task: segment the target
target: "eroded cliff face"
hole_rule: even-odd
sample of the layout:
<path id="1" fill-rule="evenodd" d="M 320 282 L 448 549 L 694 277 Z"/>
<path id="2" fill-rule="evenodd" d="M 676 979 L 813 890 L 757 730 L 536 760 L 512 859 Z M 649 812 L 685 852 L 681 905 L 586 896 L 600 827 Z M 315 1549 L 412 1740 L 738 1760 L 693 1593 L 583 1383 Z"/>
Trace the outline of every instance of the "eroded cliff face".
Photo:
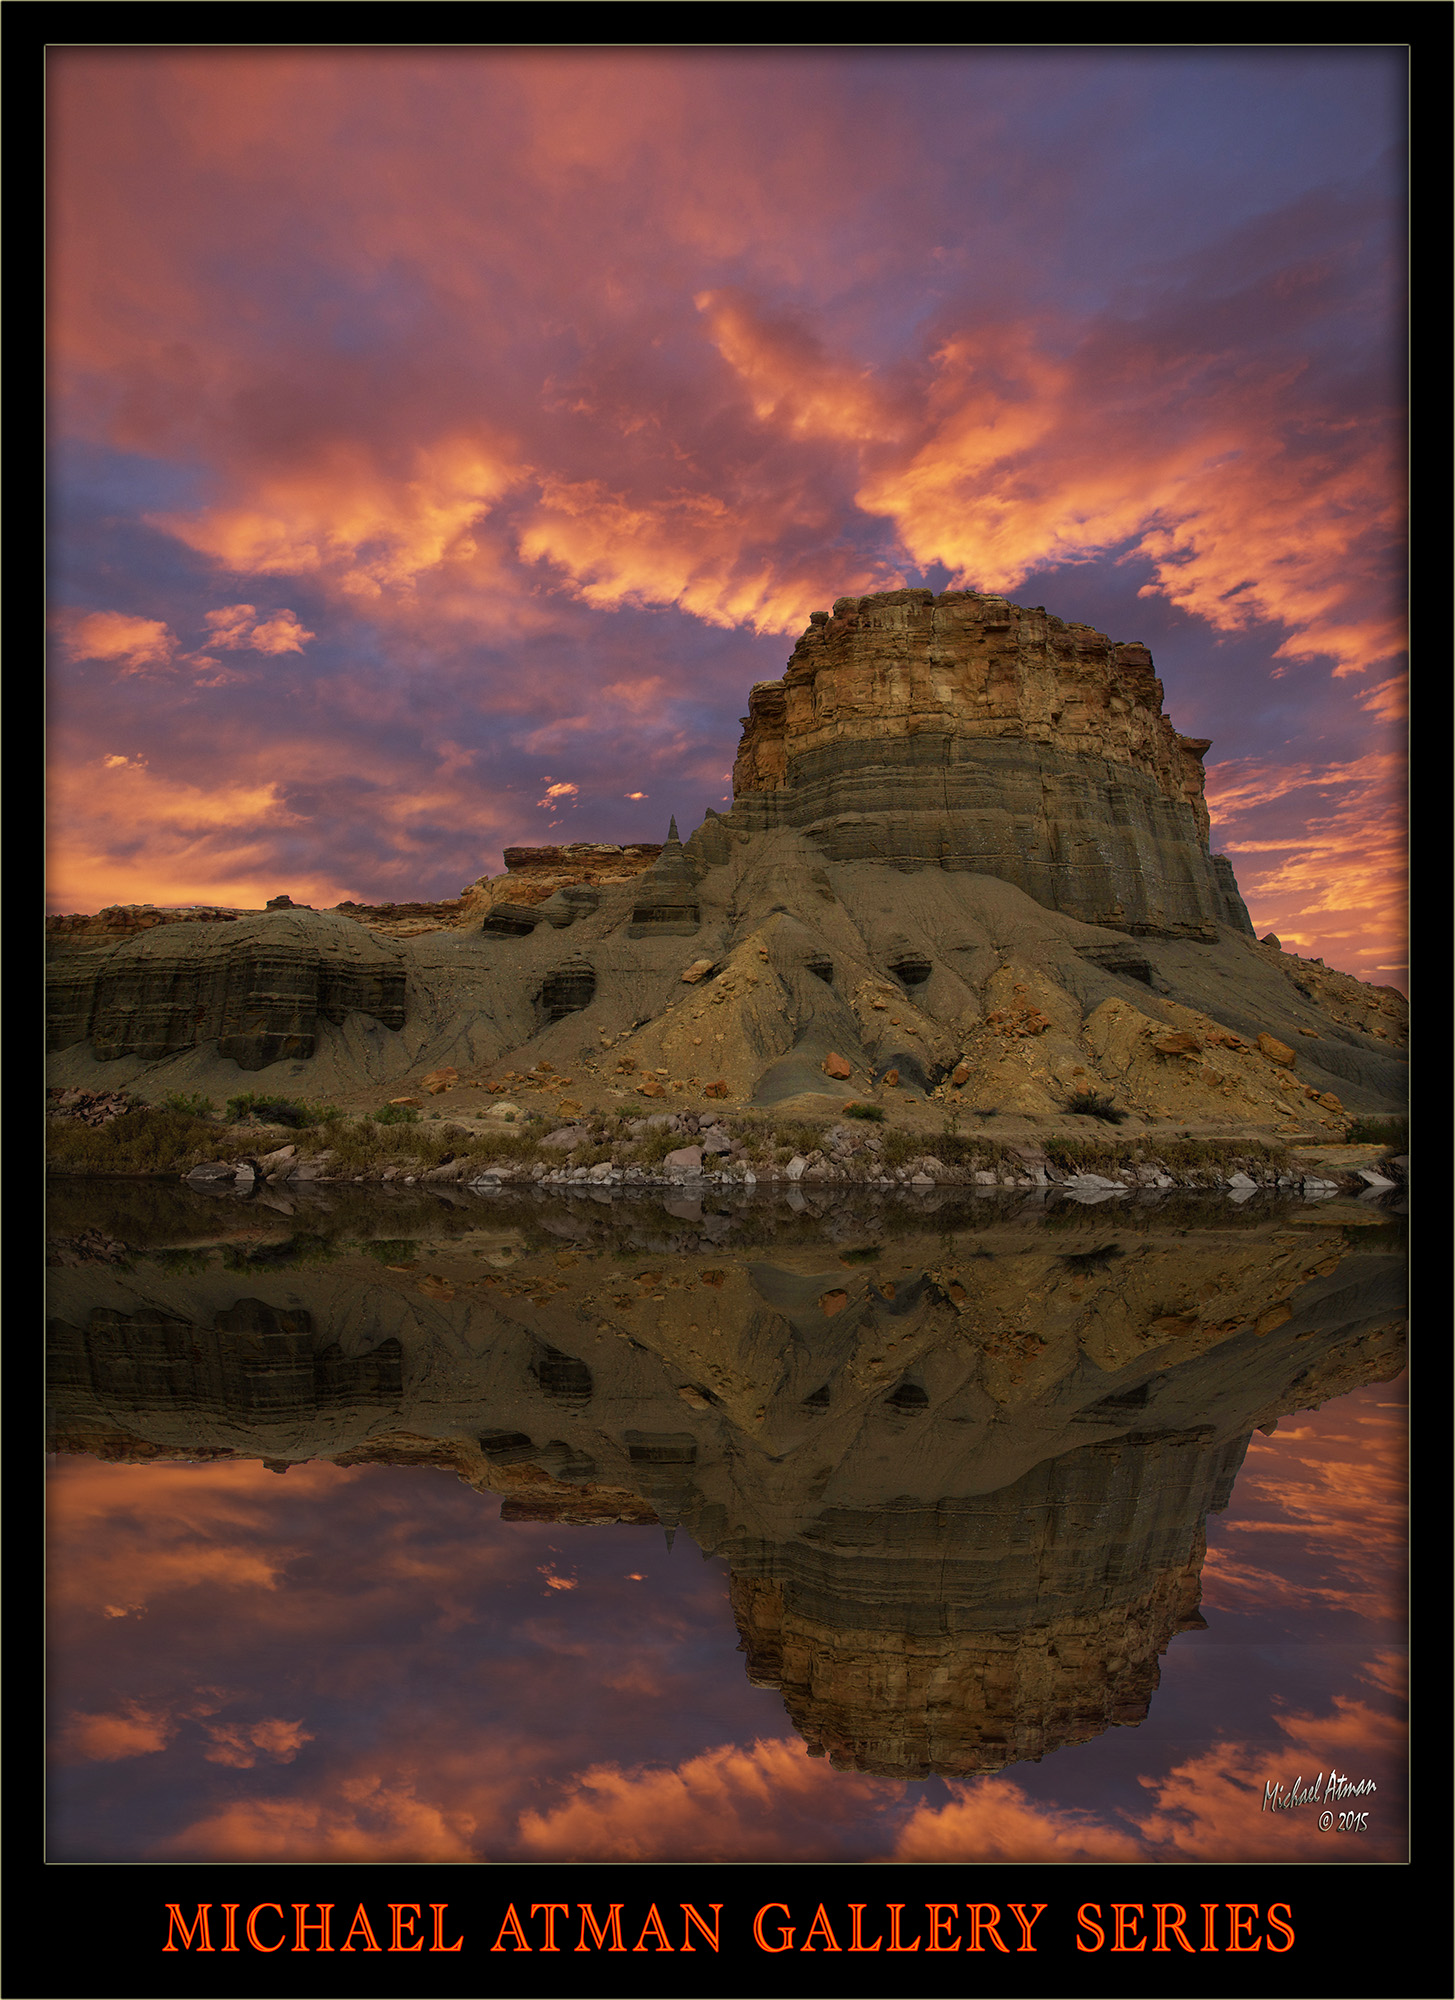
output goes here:
<path id="1" fill-rule="evenodd" d="M 406 972 L 397 949 L 339 915 L 282 909 L 219 923 L 174 923 L 137 928 L 111 944 L 55 938 L 49 970 L 49 1045 L 54 1051 L 88 1041 L 98 1062 L 134 1056 L 145 1062 L 161 1061 L 204 1042 L 215 1041 L 218 1055 L 245 1071 L 313 1057 L 321 1019 L 340 1025 L 353 1012 L 396 1030 L 404 1021 Z"/>
<path id="2" fill-rule="evenodd" d="M 1009 880 L 1047 908 L 1129 933 L 1214 939 L 1221 924 L 1252 934 L 1229 864 L 1210 855 L 1202 760 L 1210 741 L 1179 735 L 1162 711 L 1163 690 L 1145 645 L 1113 643 L 1092 628 L 975 592 L 908 589 L 837 601 L 832 614 L 815 612 L 780 681 L 754 686 L 734 774 L 733 826 L 804 828 L 830 858 L 965 870 Z"/>
<path id="3" fill-rule="evenodd" d="M 889 1112 L 930 1095 L 976 1113 L 1054 1119 L 1100 1097 L 1132 1117 L 1325 1137 L 1361 1115 L 1405 1106 L 1404 1000 L 1254 939 L 1227 859 L 1208 853 L 1200 742 L 1173 730 L 1146 650 L 993 597 L 909 590 L 850 600 L 814 617 L 782 680 L 752 690 L 730 814 L 709 813 L 687 840 L 625 847 L 591 843 L 507 853 L 508 869 L 446 904 L 272 910 L 204 922 L 151 911 L 57 920 L 50 939 L 50 1079 L 62 1088 L 197 1092 L 225 1102 L 246 1069 L 273 1089 L 364 1111 L 446 1069 L 482 1093 L 469 1112 L 543 1074 L 569 1080 L 575 1109 L 602 1111 L 634 1095 L 774 1106 L 799 1098 L 817 1115 L 871 1095 Z"/>
<path id="4" fill-rule="evenodd" d="M 866 1245 L 867 1210 L 774 1242 L 750 1210 L 692 1214 L 692 1205 L 481 1205 L 357 1208 L 346 1231 L 333 1205 L 289 1214 L 174 1192 L 163 1245 L 122 1218 L 57 1245 L 51 1292 L 50 1446 L 116 1459 L 257 1458 L 279 1471 L 306 1460 L 447 1467 L 518 1520 L 663 1522 L 727 1561 L 750 1674 L 778 1688 L 809 1747 L 843 1765 L 906 1776 L 991 1770 L 1142 1718 L 1171 1635 L 1195 1625 L 1205 1517 L 1225 1501 L 1250 1431 L 1402 1367 L 1404 1266 L 1395 1235 L 1364 1215 L 1345 1228 L 1274 1213 L 1264 1224 L 1076 1216 L 1062 1229 L 945 1213 L 918 1230 L 908 1217 Z"/>

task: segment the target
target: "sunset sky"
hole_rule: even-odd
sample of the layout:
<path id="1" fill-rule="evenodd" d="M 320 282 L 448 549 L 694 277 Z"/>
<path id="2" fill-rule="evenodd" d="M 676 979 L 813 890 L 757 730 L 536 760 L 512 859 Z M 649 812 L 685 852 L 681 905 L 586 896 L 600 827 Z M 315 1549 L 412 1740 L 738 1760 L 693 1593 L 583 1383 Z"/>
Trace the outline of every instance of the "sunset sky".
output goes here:
<path id="1" fill-rule="evenodd" d="M 50 907 L 440 897 L 501 866 L 504 844 L 656 838 L 722 804 L 749 684 L 778 675 L 808 614 L 846 593 L 918 584 L 988 588 L 1151 647 L 1176 727 L 1214 740 L 1207 761 L 1215 847 L 1229 852 L 1259 931 L 1375 982 L 1404 985 L 1404 52 L 1403 48 L 197 49 L 53 49 L 49 148 L 51 419 Z"/>

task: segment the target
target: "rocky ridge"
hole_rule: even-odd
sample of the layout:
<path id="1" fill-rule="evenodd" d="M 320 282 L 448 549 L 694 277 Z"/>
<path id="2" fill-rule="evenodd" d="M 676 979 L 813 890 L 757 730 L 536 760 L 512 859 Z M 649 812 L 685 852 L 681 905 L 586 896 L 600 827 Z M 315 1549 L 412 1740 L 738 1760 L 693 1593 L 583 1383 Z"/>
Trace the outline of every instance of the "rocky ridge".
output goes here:
<path id="1" fill-rule="evenodd" d="M 1149 1130 L 1173 1124 L 1319 1140 L 1339 1137 L 1358 1115 L 1404 1109 L 1406 1010 L 1402 997 L 1254 939 L 1228 866 L 1208 851 L 1199 740 L 1175 732 L 1145 649 L 976 593 L 904 591 L 851 600 L 813 618 L 781 681 L 753 690 L 730 814 L 710 813 L 688 840 L 621 848 L 599 843 L 508 851 L 507 870 L 446 903 L 172 916 L 58 920 L 50 936 L 51 1080 L 61 1087 L 230 1096 L 243 1069 L 276 1094 L 293 1087 L 358 1111 L 452 1069 L 461 1110 L 552 1076 L 595 1113 L 637 1096 L 798 1108 L 828 1120 L 859 1099 L 928 1130 L 944 1106 L 1018 1119 L 1064 1121 L 1099 1103 Z"/>

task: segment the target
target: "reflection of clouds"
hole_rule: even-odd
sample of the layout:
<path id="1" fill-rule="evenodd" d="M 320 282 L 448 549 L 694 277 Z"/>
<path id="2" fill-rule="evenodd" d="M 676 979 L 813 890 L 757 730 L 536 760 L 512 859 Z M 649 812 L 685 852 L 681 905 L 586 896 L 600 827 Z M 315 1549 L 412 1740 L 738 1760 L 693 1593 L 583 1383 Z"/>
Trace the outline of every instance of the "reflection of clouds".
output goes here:
<path id="1" fill-rule="evenodd" d="M 475 1821 L 468 1813 L 447 1810 L 420 1798 L 411 1784 L 391 1784 L 375 1776 L 350 1776 L 338 1783 L 336 1795 L 325 1802 L 308 1798 L 237 1800 L 202 1818 L 157 1845 L 156 1857 L 240 1860 L 365 1861 L 460 1861 L 486 1858 L 474 1849 Z"/>
<path id="2" fill-rule="evenodd" d="M 1220 1608 L 1285 1607 L 1291 1615 L 1316 1610 L 1340 1618 L 1372 1619 L 1388 1625 L 1402 1620 L 1407 1522 L 1405 1409 L 1400 1405 L 1378 1405 L 1370 1398 L 1342 1402 L 1269 1439 L 1253 1435 L 1232 1504 L 1209 1551 L 1203 1574 L 1203 1604 Z"/>
<path id="3" fill-rule="evenodd" d="M 895 1844 L 892 1859 L 907 1862 L 962 1861 L 972 1856 L 978 1861 L 1073 1862 L 1084 1861 L 1127 1861 L 1147 1858 L 1143 1844 L 1129 1830 L 1099 1820 L 1093 1812 L 1044 1806 L 1032 1801 L 1015 1781 L 994 1776 L 969 1787 L 955 1787 L 959 1795 L 952 1804 L 941 1808 L 919 1807 Z"/>
<path id="4" fill-rule="evenodd" d="M 1206 1681 L 1181 1673 L 1207 1641 L 1178 1640 L 1142 1731 L 1115 1731 L 1115 1765 L 1071 1753 L 1026 1772 L 919 1788 L 834 1768 L 785 1734 L 779 1703 L 744 1686 L 719 1575 L 701 1564 L 676 1577 L 671 1597 L 619 1563 L 659 1545 L 637 1531 L 508 1528 L 490 1519 L 488 1503 L 440 1473 L 311 1464 L 278 1481 L 258 1465 L 122 1465 L 63 1458 L 51 1482 L 54 1699 L 66 1785 L 123 1774 L 149 1801 L 138 1822 L 163 1829 L 148 1854 L 217 1859 L 843 1859 L 1056 1861 L 1338 1859 L 1306 1812 L 1261 1814 L 1264 1781 L 1338 1768 L 1380 1784 L 1361 1857 L 1398 1860 L 1402 1830 L 1392 1822 L 1405 1758 L 1396 1602 L 1403 1411 L 1377 1402 L 1361 1393 L 1253 1445 L 1205 1572 L 1204 1605 L 1247 1619 L 1261 1646 L 1260 1613 L 1315 1649 L 1323 1680 L 1317 1695 L 1245 1668 L 1263 1717 L 1206 1746 Z M 79 1790 L 64 1808 L 94 1846 L 98 1793 Z M 1084 1791 L 1090 1769 L 1120 1773 L 1118 1805 Z M 1345 1647 L 1356 1620 L 1386 1620 L 1368 1651 Z M 133 1859 L 129 1827 L 100 1818 L 106 1837 Z"/>
<path id="5" fill-rule="evenodd" d="M 562 1801 L 543 1810 L 527 1809 L 519 1817 L 516 1852 L 536 1859 L 693 1860 L 746 1860 L 765 1857 L 828 1858 L 849 1848 L 834 1824 L 841 1814 L 874 1810 L 902 1792 L 878 1780 L 838 1772 L 810 1758 L 799 1740 L 759 1741 L 749 1746 L 724 1746 L 691 1758 L 673 1768 L 625 1769 L 609 1764 L 590 1767 L 566 1783 Z"/>

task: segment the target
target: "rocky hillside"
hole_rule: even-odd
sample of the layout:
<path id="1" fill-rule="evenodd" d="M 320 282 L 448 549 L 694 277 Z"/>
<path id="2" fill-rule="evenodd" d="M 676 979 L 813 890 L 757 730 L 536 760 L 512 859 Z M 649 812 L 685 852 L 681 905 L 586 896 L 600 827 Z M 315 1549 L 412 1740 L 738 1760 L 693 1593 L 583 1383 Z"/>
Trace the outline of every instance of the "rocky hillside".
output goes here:
<path id="1" fill-rule="evenodd" d="M 303 910 L 281 896 L 265 912 L 117 912 L 52 920 L 49 941 L 51 1082 L 60 1087 L 229 1098 L 243 1082 L 364 1110 L 448 1068 L 482 1096 L 550 1075 L 588 1112 L 643 1094 L 832 1114 L 859 1099 L 913 1124 L 952 1108 L 1037 1121 L 1112 1115 L 1128 1123 L 1334 1139 L 1359 1115 L 1404 1109 L 1407 1005 L 1393 989 L 1371 987 L 1254 937 L 1229 866 L 1208 847 L 1199 740 L 1176 734 L 1145 649 L 973 592 L 894 591 L 815 614 L 782 679 L 752 690 L 730 811 L 661 846 L 510 849 L 505 875 L 481 879 L 448 903 Z"/>

